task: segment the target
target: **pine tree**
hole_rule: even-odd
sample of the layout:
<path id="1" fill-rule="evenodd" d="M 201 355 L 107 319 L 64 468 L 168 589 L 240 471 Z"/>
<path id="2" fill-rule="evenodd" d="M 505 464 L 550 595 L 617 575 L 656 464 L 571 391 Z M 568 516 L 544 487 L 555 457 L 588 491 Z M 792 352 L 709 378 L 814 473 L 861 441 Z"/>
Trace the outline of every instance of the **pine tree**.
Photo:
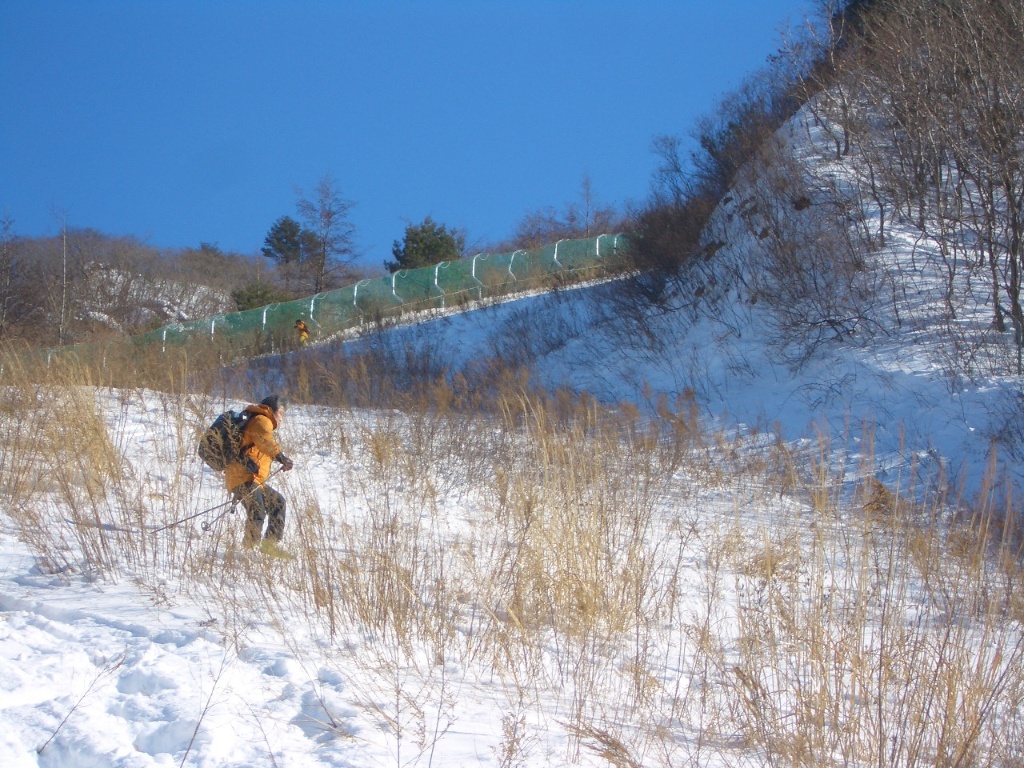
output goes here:
<path id="1" fill-rule="evenodd" d="M 419 224 L 406 227 L 404 241 L 394 241 L 392 252 L 396 260 L 384 262 L 384 266 L 392 273 L 406 269 L 414 269 L 461 258 L 465 248 L 465 234 L 457 230 L 448 230 L 444 224 L 438 225 L 429 215 Z"/>
<path id="2" fill-rule="evenodd" d="M 288 216 L 282 216 L 273 224 L 266 237 L 261 251 L 264 256 L 275 260 L 284 265 L 296 263 L 302 259 L 304 234 L 301 225 L 295 220 Z"/>

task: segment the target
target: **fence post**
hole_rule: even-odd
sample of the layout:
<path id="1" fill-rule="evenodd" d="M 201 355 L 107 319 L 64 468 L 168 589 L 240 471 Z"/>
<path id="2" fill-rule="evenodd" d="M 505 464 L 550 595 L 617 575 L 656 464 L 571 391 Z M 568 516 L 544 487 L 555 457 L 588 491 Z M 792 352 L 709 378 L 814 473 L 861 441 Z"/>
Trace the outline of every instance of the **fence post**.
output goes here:
<path id="1" fill-rule="evenodd" d="M 398 276 L 402 276 L 407 274 L 407 270 L 399 270 L 392 274 L 392 294 L 400 303 L 404 304 L 406 302 L 396 293 L 396 280 Z"/>
<path id="2" fill-rule="evenodd" d="M 488 256 L 479 252 L 473 259 L 472 264 L 471 275 L 473 279 L 478 285 L 478 300 L 482 300 L 482 293 L 484 285 L 476 276 L 475 271 L 477 259 L 486 259 Z"/>
<path id="3" fill-rule="evenodd" d="M 310 299 L 310 306 L 309 311 L 310 319 L 315 322 L 314 313 L 315 300 L 316 300 L 318 294 L 314 294 Z"/>
<path id="4" fill-rule="evenodd" d="M 439 275 L 439 270 L 442 268 L 447 268 L 451 263 L 443 261 L 438 263 L 435 269 L 434 285 L 439 291 L 441 295 L 441 307 L 445 309 L 445 292 L 439 285 L 438 279 Z"/>
<path id="5" fill-rule="evenodd" d="M 514 274 L 513 267 L 516 255 L 525 251 L 521 250 L 516 250 L 511 256 L 509 264 L 508 271 L 513 280 L 516 281 L 518 280 Z"/>
<path id="6" fill-rule="evenodd" d="M 554 248 L 553 260 L 556 265 L 560 268 L 564 270 L 566 268 L 558 260 L 558 247 L 560 243 L 564 241 L 564 239 L 557 241 Z"/>
<path id="7" fill-rule="evenodd" d="M 274 303 L 266 306 L 263 308 L 262 317 L 261 330 L 265 331 L 266 322 L 266 318 L 268 310 L 279 305 L 278 303 Z"/>
<path id="8" fill-rule="evenodd" d="M 361 326 L 363 323 L 363 318 L 365 314 L 358 305 L 357 300 L 359 287 L 364 284 L 369 282 L 368 278 L 355 283 L 353 294 L 353 305 L 359 314 L 359 322 Z"/>

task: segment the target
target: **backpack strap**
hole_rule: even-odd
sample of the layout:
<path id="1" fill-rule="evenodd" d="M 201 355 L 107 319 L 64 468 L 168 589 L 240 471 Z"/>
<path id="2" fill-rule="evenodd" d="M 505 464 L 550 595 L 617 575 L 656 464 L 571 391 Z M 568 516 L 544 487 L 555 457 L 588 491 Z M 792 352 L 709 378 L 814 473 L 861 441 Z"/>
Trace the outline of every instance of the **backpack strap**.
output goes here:
<path id="1" fill-rule="evenodd" d="M 240 428 L 240 437 L 244 439 L 245 431 L 249 425 L 254 414 L 248 411 L 243 411 L 244 421 Z M 241 439 L 239 447 L 239 459 L 243 458 L 248 450 L 256 444 L 252 442 L 246 444 L 243 439 Z"/>

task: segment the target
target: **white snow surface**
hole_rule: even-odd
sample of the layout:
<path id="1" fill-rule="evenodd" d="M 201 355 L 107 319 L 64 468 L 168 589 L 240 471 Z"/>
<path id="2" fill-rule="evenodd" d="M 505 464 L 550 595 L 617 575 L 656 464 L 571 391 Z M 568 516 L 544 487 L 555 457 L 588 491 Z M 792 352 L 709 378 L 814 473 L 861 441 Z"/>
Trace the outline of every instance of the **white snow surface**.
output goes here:
<path id="1" fill-rule="evenodd" d="M 447 704 L 411 676 L 398 686 L 438 718 L 425 720 L 445 732 L 422 751 L 399 741 L 382 720 L 387 694 L 365 665 L 351 663 L 365 637 L 326 637 L 306 628 L 299 615 L 287 634 L 268 622 L 258 604 L 238 605 L 235 616 L 168 577 L 158 590 L 143 588 L 130 572 L 117 579 L 45 566 L 7 525 L 0 539 L 0 764 L 6 768 L 114 766 L 140 768 L 155 766 L 378 766 L 382 765 L 497 766 L 509 691 L 501 679 L 472 664 L 446 660 Z M 842 460 L 856 464 L 865 448 L 864 423 L 871 426 L 878 475 L 892 480 L 912 465 L 945 469 L 968 492 L 977 489 L 993 440 L 1005 426 L 1004 405 L 1018 396 L 1019 385 L 1012 377 L 950 382 L 933 354 L 926 325 L 861 345 L 827 345 L 796 371 L 777 360 L 760 309 L 734 301 L 729 322 L 665 317 L 658 322 L 670 344 L 660 355 L 643 354 L 589 324 L 594 310 L 616 286 L 608 284 L 453 315 L 393 332 L 404 341 L 428 339 L 461 365 L 515 341 L 516 323 L 573 330 L 568 339 L 548 351 L 536 374 L 549 385 L 592 391 L 605 400 L 649 403 L 657 393 L 695 392 L 705 414 L 724 425 L 775 431 L 794 443 L 828 434 Z M 188 489 L 194 511 L 220 503 L 226 496 L 210 473 L 192 459 L 185 487 L 171 482 L 160 467 L 178 448 L 161 424 L 164 401 L 157 393 L 96 391 L 93 395 L 117 445 L 124 446 L 140 476 L 157 489 Z M 323 409 L 295 405 L 278 437 L 297 468 L 279 483 L 286 497 L 310 492 L 338 523 L 365 515 L 351 491 L 365 467 L 360 457 L 343 467 L 289 437 L 314 430 Z M 601 765 L 590 753 L 569 754 L 563 721 L 570 692 L 535 691 L 547 700 L 532 715 L 531 765 Z M 454 540 L 479 525 L 471 489 L 451 490 L 437 515 Z M 666 518 L 726 515 L 737 507 L 734 488 L 717 496 L 679 499 L 679 507 L 663 509 Z M 202 549 L 210 535 L 193 523 L 174 535 Z M 758 507 L 752 514 L 757 521 L 794 509 L 787 499 Z M 228 516 L 215 523 L 228 536 L 238 534 L 239 517 Z M 911 244 L 910 234 L 892 234 L 894 259 Z M 206 402 L 207 418 L 239 401 Z M 1003 467 L 1019 480 L 1011 455 Z M 704 765 L 728 765 L 705 754 Z M 271 563 L 284 573 L 296 564 Z M 293 528 L 286 543 L 297 545 Z"/>
<path id="2" fill-rule="evenodd" d="M 81 768 L 88 766 L 364 766 L 401 765 L 500 766 L 506 718 L 516 711 L 525 730 L 520 758 L 532 765 L 601 765 L 602 760 L 573 748 L 563 723 L 574 703 L 572 684 L 549 683 L 527 707 L 509 678 L 459 650 L 472 642 L 471 620 L 459 630 L 467 634 L 436 658 L 427 647 L 407 651 L 382 645 L 379 635 L 343 629 L 333 636 L 309 618 L 301 600 L 266 611 L 250 584 L 220 586 L 220 594 L 161 565 L 125 564 L 115 573 L 97 574 L 74 554 L 79 526 L 58 516 L 53 523 L 66 529 L 68 561 L 60 566 L 46 562 L 9 531 L 0 538 L 0 765 Z M 147 538 L 158 564 L 189 548 L 215 568 L 241 533 L 241 512 L 216 517 L 226 494 L 218 477 L 192 456 L 184 458 L 174 478 L 165 465 L 176 449 L 174 432 L 165 422 L 172 397 L 158 392 L 88 390 L 123 455 L 132 463 L 152 505 L 140 518 L 140 529 L 123 528 L 124 518 L 97 520 L 111 541 L 120 535 Z M 277 436 L 297 467 L 272 481 L 291 501 L 314 495 L 331 525 L 356 525 L 369 514 L 359 477 L 371 471 L 366 453 L 350 444 L 347 461 L 291 439 L 322 433 L 332 414 L 319 407 L 292 405 Z M 456 557 L 460 540 L 471 540 L 488 521 L 469 487 L 440 489 L 441 504 L 419 511 L 402 500 L 406 485 L 398 479 L 390 504 L 403 507 L 439 543 L 431 558 Z M 698 510 L 706 518 L 730 514 L 736 496 L 728 491 L 719 498 L 690 499 L 690 510 L 667 509 L 666 526 Z M 254 570 L 288 581 L 302 562 L 235 550 Z M 189 495 L 188 514 L 212 511 L 162 531 L 152 529 L 181 520 L 184 513 L 163 511 L 162 498 L 173 492 Z M 395 414 L 352 413 L 340 429 L 353 434 Z M 565 657 L 554 647 L 543 661 L 553 681 L 564 675 Z M 304 545 L 292 520 L 284 542 L 293 553 Z M 781 499 L 765 508 L 785 509 L 791 502 Z M 658 652 L 670 656 L 680 639 Z M 443 483 L 446 471 L 439 467 L 435 477 Z"/>

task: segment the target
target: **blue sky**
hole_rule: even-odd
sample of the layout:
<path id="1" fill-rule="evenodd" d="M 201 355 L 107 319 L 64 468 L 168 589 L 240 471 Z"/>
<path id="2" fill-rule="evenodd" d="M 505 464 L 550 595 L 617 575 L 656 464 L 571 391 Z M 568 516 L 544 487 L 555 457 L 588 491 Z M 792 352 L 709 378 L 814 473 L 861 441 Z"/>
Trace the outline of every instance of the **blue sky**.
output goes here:
<path id="1" fill-rule="evenodd" d="M 243 254 L 257 254 L 271 225 L 282 215 L 296 216 L 297 191 L 309 192 L 328 173 L 353 206 L 351 217 L 364 264 L 378 269 L 408 225 L 427 217 L 466 231 L 471 247 L 508 238 L 525 213 L 578 200 L 585 175 L 599 204 L 620 206 L 645 199 L 656 160 L 650 147 L 654 135 L 687 135 L 697 118 L 766 61 L 790 26 L 799 26 L 813 5 L 806 0 L 435 0 L 428 2 L 381 0 L 174 0 L 0 0 L 0 210 L 13 218 L 16 235 L 55 235 L 61 221 L 115 235 L 132 235 L 155 247 L 197 247 L 202 241 Z"/>

